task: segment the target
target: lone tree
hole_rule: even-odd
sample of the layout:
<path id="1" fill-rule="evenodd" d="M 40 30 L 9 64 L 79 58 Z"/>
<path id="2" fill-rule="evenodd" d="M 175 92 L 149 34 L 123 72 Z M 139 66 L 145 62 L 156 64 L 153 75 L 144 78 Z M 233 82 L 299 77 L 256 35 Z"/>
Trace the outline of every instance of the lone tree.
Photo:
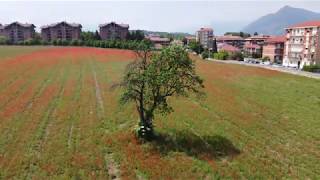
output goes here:
<path id="1" fill-rule="evenodd" d="M 190 93 L 202 94 L 203 80 L 195 73 L 195 64 L 189 57 L 187 52 L 181 47 L 175 46 L 171 46 L 162 50 L 161 52 L 152 52 L 149 45 L 144 43 L 140 43 L 135 51 L 137 56 L 136 60 L 128 65 L 126 71 L 124 78 L 121 85 L 124 89 L 120 102 L 123 104 L 130 102 L 134 102 L 140 118 L 138 133 L 139 136 L 146 139 L 150 139 L 154 136 L 153 127 L 153 121 L 155 113 L 167 114 L 173 111 L 173 109 L 168 103 L 168 98 L 171 96 L 183 96 L 187 97 Z"/>

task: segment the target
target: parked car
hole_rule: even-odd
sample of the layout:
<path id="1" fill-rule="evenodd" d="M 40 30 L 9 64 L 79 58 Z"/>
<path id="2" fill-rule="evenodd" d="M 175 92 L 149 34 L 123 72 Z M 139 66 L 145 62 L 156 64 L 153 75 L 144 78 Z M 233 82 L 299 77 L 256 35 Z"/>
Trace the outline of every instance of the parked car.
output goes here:
<path id="1" fill-rule="evenodd" d="M 266 61 L 262 62 L 262 64 L 267 65 L 271 65 L 270 61 Z"/>

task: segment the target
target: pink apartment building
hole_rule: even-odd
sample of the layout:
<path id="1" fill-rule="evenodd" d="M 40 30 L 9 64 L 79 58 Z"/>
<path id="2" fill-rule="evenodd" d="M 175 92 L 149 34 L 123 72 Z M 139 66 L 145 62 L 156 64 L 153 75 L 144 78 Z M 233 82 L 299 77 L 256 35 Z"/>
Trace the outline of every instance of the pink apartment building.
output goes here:
<path id="1" fill-rule="evenodd" d="M 245 39 L 244 49 L 244 53 L 247 55 L 254 57 L 262 57 L 262 49 L 265 42 L 271 36 L 265 35 L 257 35 Z"/>
<path id="2" fill-rule="evenodd" d="M 285 36 L 273 36 L 271 37 L 265 41 L 265 43 L 263 46 L 263 52 L 262 57 L 268 57 L 270 58 L 270 62 L 279 64 L 283 64 L 282 63 L 284 52 L 284 50 Z"/>
<path id="3" fill-rule="evenodd" d="M 319 37 L 320 33 L 320 21 L 308 21 L 306 22 L 300 23 L 289 27 L 285 29 L 286 31 L 286 38 L 283 64 L 284 66 L 301 68 L 305 65 L 320 64 L 320 49 L 319 45 L 320 41 Z"/>

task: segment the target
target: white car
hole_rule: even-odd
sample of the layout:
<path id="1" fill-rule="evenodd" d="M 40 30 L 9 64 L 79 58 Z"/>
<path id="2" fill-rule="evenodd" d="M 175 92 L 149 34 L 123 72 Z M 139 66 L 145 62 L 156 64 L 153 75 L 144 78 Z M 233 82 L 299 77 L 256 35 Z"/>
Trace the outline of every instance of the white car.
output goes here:
<path id="1" fill-rule="evenodd" d="M 270 65 L 271 64 L 270 61 L 265 61 L 261 63 L 264 65 Z"/>

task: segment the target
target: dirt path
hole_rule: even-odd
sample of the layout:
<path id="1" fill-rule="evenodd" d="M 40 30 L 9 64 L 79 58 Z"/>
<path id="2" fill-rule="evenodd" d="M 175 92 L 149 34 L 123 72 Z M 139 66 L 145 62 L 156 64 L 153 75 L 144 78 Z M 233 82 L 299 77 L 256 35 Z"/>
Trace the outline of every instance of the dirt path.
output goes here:
<path id="1" fill-rule="evenodd" d="M 100 109 L 103 116 L 104 113 L 104 108 L 103 101 L 100 88 L 99 81 L 98 83 L 96 72 L 94 68 L 92 68 L 92 71 L 95 85 L 96 97 L 99 109 Z"/>

